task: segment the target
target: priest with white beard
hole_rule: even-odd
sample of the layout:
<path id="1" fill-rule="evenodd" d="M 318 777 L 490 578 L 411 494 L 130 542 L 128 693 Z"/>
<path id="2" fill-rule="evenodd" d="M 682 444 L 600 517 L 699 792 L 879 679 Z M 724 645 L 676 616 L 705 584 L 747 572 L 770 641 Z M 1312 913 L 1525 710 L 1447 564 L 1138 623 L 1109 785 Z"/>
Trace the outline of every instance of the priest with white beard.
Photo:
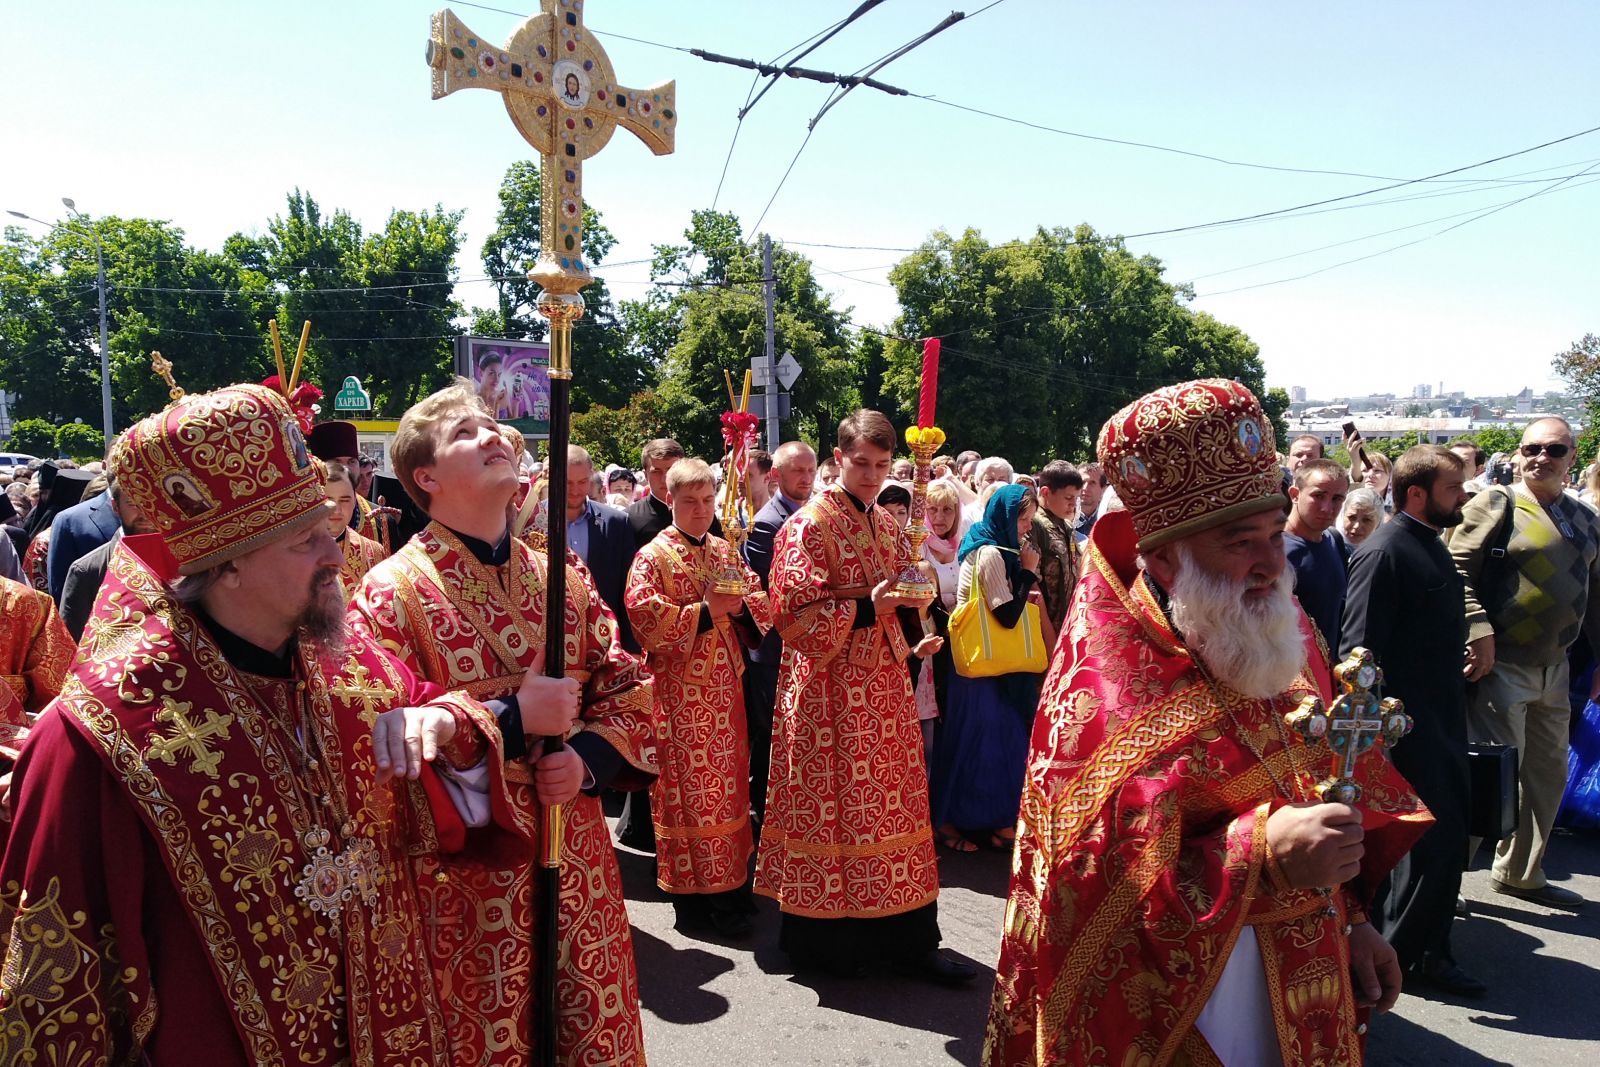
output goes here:
<path id="1" fill-rule="evenodd" d="M 1043 1064 L 1359 1065 L 1368 1012 L 1393 1006 L 1401 983 L 1395 955 L 1367 920 L 1366 908 L 1381 879 L 1432 821 L 1408 785 L 1380 758 L 1363 761 L 1356 775 L 1365 789 L 1360 808 L 1318 801 L 1314 786 L 1331 766 L 1327 747 L 1310 748 L 1282 719 L 1309 695 L 1332 701 L 1329 654 L 1294 598 L 1282 547 L 1286 509 L 1271 426 L 1251 392 L 1233 381 L 1203 380 L 1157 390 L 1114 415 L 1100 433 L 1097 456 L 1126 510 L 1109 513 L 1096 525 L 1035 724 L 985 1056 L 988 1067 Z"/>

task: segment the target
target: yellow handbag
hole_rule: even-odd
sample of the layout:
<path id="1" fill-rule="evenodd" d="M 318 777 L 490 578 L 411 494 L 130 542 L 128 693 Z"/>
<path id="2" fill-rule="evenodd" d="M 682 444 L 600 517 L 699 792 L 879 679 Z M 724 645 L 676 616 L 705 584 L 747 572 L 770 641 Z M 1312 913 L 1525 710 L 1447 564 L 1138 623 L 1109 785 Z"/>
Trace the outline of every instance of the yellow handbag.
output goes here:
<path id="1" fill-rule="evenodd" d="M 955 670 L 964 677 L 990 677 L 1020 672 L 1041 673 L 1048 668 L 1048 651 L 1045 644 L 1038 604 L 1027 603 L 1015 627 L 1006 627 L 995 619 L 984 595 L 978 568 L 974 566 L 972 595 L 951 614 L 948 626 Z"/>

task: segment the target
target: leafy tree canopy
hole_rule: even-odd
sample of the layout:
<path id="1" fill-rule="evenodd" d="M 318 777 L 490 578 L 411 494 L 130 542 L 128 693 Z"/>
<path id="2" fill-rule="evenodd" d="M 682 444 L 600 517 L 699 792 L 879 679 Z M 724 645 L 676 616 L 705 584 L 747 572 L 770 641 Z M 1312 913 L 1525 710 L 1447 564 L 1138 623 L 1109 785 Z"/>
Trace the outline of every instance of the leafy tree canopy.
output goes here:
<path id="1" fill-rule="evenodd" d="M 1103 237 L 1082 224 L 1073 230 L 1040 228 L 1029 240 L 992 245 L 971 228 L 957 237 L 940 231 L 889 273 L 904 309 L 884 350 L 889 368 L 884 383 L 904 420 L 914 411 L 920 383 L 920 343 L 902 338 L 945 337 L 940 372 L 938 418 L 954 447 L 1002 455 L 1023 469 L 1056 457 L 1086 461 L 1100 426 L 1115 410 L 1155 387 L 1197 377 L 1232 377 L 1262 396 L 1263 370 L 1258 347 L 1239 329 L 1188 307 L 1190 289 L 1164 281 L 1159 259 L 1129 253 L 1119 238 Z"/>
<path id="2" fill-rule="evenodd" d="M 659 394 L 665 431 L 676 438 L 692 453 L 712 457 L 722 454 L 719 415 L 729 407 L 725 371 L 739 384 L 751 359 L 764 353 L 764 314 L 760 245 L 742 239 L 739 220 L 729 212 L 695 211 L 683 245 L 657 246 L 652 275 L 657 285 L 643 307 L 627 313 L 647 341 L 659 344 L 675 333 L 676 340 L 666 352 Z M 776 352 L 792 352 L 804 371 L 792 390 L 791 435 L 814 436 L 859 403 L 858 376 L 847 331 L 847 312 L 837 310 L 818 283 L 809 258 L 776 245 L 772 256 L 776 281 Z"/>

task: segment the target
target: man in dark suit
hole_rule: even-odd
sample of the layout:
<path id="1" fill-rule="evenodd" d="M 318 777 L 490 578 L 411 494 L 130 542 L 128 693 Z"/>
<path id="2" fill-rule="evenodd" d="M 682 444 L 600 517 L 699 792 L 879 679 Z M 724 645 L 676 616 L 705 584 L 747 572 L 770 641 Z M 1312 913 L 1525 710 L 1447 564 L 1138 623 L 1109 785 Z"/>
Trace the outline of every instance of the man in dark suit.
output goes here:
<path id="1" fill-rule="evenodd" d="M 601 597 L 616 618 L 622 644 L 630 653 L 639 651 L 625 607 L 624 594 L 629 567 L 637 550 L 627 514 L 620 509 L 588 499 L 588 492 L 594 464 L 588 452 L 573 444 L 569 448 L 566 511 L 568 525 L 567 544 L 589 568 Z"/>
<path id="2" fill-rule="evenodd" d="M 107 490 L 88 500 L 70 506 L 55 516 L 51 524 L 51 538 L 47 558 L 48 585 L 51 596 L 60 604 L 68 570 L 75 561 L 111 540 L 120 527 L 112 502 L 111 493 Z"/>
<path id="3" fill-rule="evenodd" d="M 649 492 L 645 498 L 631 504 L 627 510 L 628 520 L 635 539 L 635 548 L 643 547 L 672 522 L 671 508 L 667 501 L 666 476 L 673 464 L 687 455 L 684 449 L 676 440 L 664 438 L 650 441 L 642 449 L 641 460 Z M 714 516 L 710 531 L 712 535 L 722 537 L 721 522 Z"/>
<path id="4" fill-rule="evenodd" d="M 756 514 L 743 549 L 744 558 L 766 588 L 772 563 L 773 546 L 778 529 L 810 498 L 817 471 L 817 459 L 811 447 L 799 440 L 782 443 L 772 458 L 778 477 L 778 490 Z M 782 641 L 776 627 L 771 628 L 757 648 L 748 652 L 744 683 L 750 754 L 750 794 L 757 830 L 764 815 L 770 764 L 770 750 L 777 682 L 782 655 Z"/>
<path id="5" fill-rule="evenodd" d="M 671 509 L 667 502 L 666 475 L 674 463 L 686 455 L 684 448 L 675 439 L 663 438 L 650 441 L 642 448 L 641 461 L 649 492 L 644 499 L 634 502 L 627 510 L 628 519 L 634 535 L 636 548 L 647 544 L 662 530 L 671 524 Z"/>
<path id="6" fill-rule="evenodd" d="M 67 569 L 60 601 L 60 614 L 74 640 L 80 640 L 117 543 L 124 534 L 146 534 L 156 532 L 154 524 L 121 492 L 114 479 L 107 491 L 112 501 L 112 513 L 117 523 L 116 531 L 110 540 L 73 561 Z"/>
<path id="7" fill-rule="evenodd" d="M 1411 979 L 1456 995 L 1482 996 L 1487 987 L 1455 963 L 1449 935 L 1467 858 L 1469 789 L 1464 668 L 1467 632 L 1462 581 L 1438 532 L 1462 522 L 1464 467 L 1459 457 L 1440 445 L 1419 445 L 1408 450 L 1394 465 L 1392 482 L 1396 514 L 1358 548 L 1353 558 L 1342 622 L 1341 654 L 1362 646 L 1372 651 L 1384 673 L 1384 694 L 1402 699 L 1416 726 L 1392 750 L 1393 761 L 1434 815 L 1436 822 L 1392 871 L 1386 893 L 1373 920 L 1395 950 Z"/>

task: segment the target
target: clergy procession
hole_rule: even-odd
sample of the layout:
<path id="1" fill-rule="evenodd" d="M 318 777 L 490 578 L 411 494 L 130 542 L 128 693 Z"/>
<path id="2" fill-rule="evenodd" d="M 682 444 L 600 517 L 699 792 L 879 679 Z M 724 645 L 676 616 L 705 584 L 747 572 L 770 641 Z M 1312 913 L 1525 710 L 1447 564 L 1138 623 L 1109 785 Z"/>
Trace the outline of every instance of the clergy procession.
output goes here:
<path id="1" fill-rule="evenodd" d="M 1088 343 L 1113 355 L 1073 379 L 1038 344 L 993 346 L 952 311 L 903 315 L 842 403 L 803 400 L 795 378 L 842 373 L 822 360 L 776 354 L 823 328 L 776 299 L 800 277 L 762 241 L 658 247 L 655 272 L 751 256 L 755 289 L 731 272 L 617 313 L 595 272 L 614 237 L 583 198 L 587 160 L 645 187 L 698 114 L 680 114 L 677 82 L 628 88 L 605 49 L 638 38 L 589 30 L 583 0 L 544 0 L 496 45 L 448 9 L 415 26 L 435 101 L 469 88 L 499 95 L 534 169 L 531 219 L 505 189 L 497 249 L 521 296 L 454 332 L 433 366 L 395 376 L 325 354 L 350 339 L 333 296 L 267 303 L 245 359 L 223 355 L 224 336 L 146 326 L 132 355 L 104 365 L 104 450 L 72 453 L 85 428 L 64 425 L 54 452 L 1 466 L 0 697 L 0 1064 L 644 1067 L 646 1063 L 970 1064 L 985 1067 L 1331 1067 L 1412 1062 L 1502 1063 L 1474 1050 L 1473 1026 L 1525 1042 L 1545 1024 L 1532 1002 L 1597 988 L 1572 939 L 1597 936 L 1577 885 L 1600 872 L 1591 831 L 1600 824 L 1600 476 L 1582 420 L 1530 408 L 1487 468 L 1480 436 L 1382 438 L 1353 419 L 1319 432 L 1249 365 L 1160 334 L 1161 360 L 1122 353 L 1114 331 Z M 697 373 L 608 398 L 606 329 L 683 332 L 661 367 L 684 364 L 694 322 L 717 352 Z M 869 2 L 773 65 L 676 48 L 767 77 L 835 81 L 837 94 L 894 86 L 794 64 L 879 4 Z M 1509 1062 L 1557 1062 L 1600 1035 L 1579 1011 Z M 390 56 L 417 90 L 407 123 L 483 107 L 485 93 L 427 108 L 417 56 Z M 16 383 L 0 346 L 0 422 L 47 385 Z M 1600 347 L 1590 336 L 1557 361 L 1575 384 Z M 1029 405 L 1087 381 L 1069 416 Z M 695 302 L 743 295 L 713 328 Z M 948 248 L 935 273 L 961 274 L 964 254 Z M 952 16 L 907 49 L 988 11 Z M 370 275 L 361 292 L 417 292 Z M 1203 315 L 1183 329 L 1235 330 Z"/>

